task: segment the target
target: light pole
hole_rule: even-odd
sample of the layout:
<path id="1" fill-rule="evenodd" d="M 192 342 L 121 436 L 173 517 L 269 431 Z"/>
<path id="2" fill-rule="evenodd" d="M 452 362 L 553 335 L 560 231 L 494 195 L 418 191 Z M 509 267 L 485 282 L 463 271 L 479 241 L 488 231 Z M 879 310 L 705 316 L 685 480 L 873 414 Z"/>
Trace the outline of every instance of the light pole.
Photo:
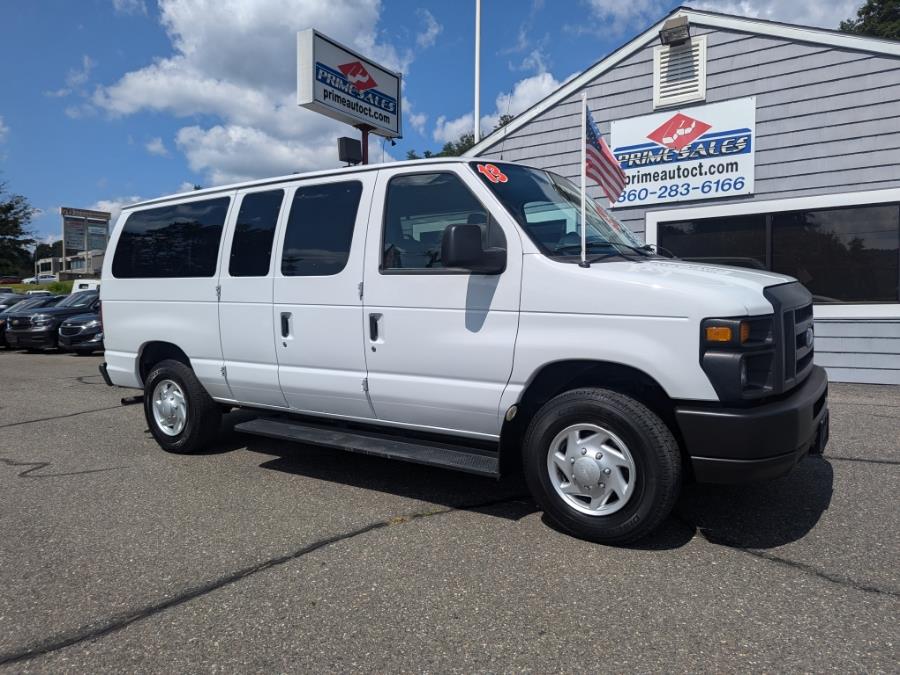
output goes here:
<path id="1" fill-rule="evenodd" d="M 475 25 L 475 62 L 474 85 L 474 142 L 478 143 L 480 139 L 480 31 L 481 23 L 480 19 L 481 11 L 481 0 L 476 0 Z"/>

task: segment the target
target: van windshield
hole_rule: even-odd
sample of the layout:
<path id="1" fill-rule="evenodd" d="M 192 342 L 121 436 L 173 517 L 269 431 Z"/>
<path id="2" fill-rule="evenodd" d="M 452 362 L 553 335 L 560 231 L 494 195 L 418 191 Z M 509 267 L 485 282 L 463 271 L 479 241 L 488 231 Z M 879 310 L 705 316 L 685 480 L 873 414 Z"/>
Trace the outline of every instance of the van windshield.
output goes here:
<path id="1" fill-rule="evenodd" d="M 552 257 L 576 257 L 580 255 L 581 241 L 581 214 L 580 189 L 568 179 L 552 172 L 511 164 L 500 163 L 488 164 L 473 162 L 471 166 L 517 221 L 543 253 Z M 651 255 L 641 248 L 642 244 L 633 233 L 610 213 L 589 197 L 586 201 L 586 247 L 590 254 L 613 252 L 633 256 Z"/>

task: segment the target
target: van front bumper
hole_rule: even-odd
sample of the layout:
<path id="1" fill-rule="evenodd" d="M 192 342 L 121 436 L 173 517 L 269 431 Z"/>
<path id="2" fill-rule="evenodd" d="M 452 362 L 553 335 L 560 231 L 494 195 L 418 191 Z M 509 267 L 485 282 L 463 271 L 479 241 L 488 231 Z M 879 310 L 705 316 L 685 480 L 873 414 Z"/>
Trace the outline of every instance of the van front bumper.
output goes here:
<path id="1" fill-rule="evenodd" d="M 815 365 L 806 380 L 785 397 L 773 402 L 746 408 L 706 408 L 687 405 L 676 407 L 675 414 L 696 480 L 705 483 L 738 483 L 773 479 L 790 471 L 806 454 L 823 452 L 829 436 L 829 415 L 827 403 L 827 376 L 823 368 Z"/>

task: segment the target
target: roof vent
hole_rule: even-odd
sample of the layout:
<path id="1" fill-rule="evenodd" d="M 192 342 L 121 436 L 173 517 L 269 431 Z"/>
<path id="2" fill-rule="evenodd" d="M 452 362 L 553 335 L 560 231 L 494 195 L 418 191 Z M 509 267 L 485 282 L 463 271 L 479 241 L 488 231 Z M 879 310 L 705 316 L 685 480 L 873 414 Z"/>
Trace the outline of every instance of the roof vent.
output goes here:
<path id="1" fill-rule="evenodd" d="M 692 38 L 682 44 L 658 46 L 654 48 L 653 61 L 653 84 L 654 108 L 665 107 L 689 102 L 705 100 L 706 90 L 706 36 Z"/>

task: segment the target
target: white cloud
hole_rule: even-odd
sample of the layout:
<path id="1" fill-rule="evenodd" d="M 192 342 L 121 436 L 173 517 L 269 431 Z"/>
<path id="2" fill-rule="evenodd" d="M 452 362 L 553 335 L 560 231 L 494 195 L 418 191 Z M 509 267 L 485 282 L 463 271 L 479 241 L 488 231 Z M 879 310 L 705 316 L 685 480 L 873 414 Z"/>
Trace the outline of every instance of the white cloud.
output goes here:
<path id="1" fill-rule="evenodd" d="M 0 116 L 0 142 L 4 142 L 8 136 L 9 130 L 8 124 L 6 125 L 2 116 Z"/>
<path id="2" fill-rule="evenodd" d="M 99 200 L 90 205 L 88 209 L 93 210 L 106 211 L 111 213 L 111 221 L 114 222 L 118 217 L 125 206 L 141 201 L 141 197 L 137 195 L 133 195 L 109 199 Z"/>
<path id="3" fill-rule="evenodd" d="M 160 137 L 155 137 L 145 144 L 145 148 L 149 154 L 160 156 L 168 156 L 169 152 L 163 141 Z"/>
<path id="4" fill-rule="evenodd" d="M 115 12 L 119 14 L 140 14 L 147 15 L 147 8 L 144 0 L 112 0 L 112 2 Z"/>
<path id="5" fill-rule="evenodd" d="M 438 36 L 442 31 L 443 27 L 428 10 L 420 8 L 416 13 L 425 25 L 425 29 L 416 36 L 416 42 L 419 48 L 423 49 L 433 46 Z"/>
<path id="6" fill-rule="evenodd" d="M 836 29 L 841 21 L 854 16 L 861 0 L 793 0 L 789 2 L 785 0 L 697 0 L 688 3 L 691 7 L 747 17 L 759 18 L 797 24 Z M 672 3 L 659 0 L 587 0 L 593 16 L 600 25 L 587 29 L 593 31 L 604 29 L 617 34 L 642 31 L 668 14 L 672 7 Z"/>
<path id="7" fill-rule="evenodd" d="M 190 124 L 176 134 L 176 147 L 185 154 L 192 169 L 205 174 L 205 184 L 218 184 L 236 179 L 337 166 L 336 137 L 353 133 L 346 126 L 296 106 L 296 31 L 312 26 L 397 70 L 406 70 L 415 53 L 379 41 L 378 24 L 381 8 L 379 0 L 227 0 L 210 3 L 203 0 L 159 0 L 161 20 L 176 53 L 126 75 L 110 86 L 98 88 L 92 102 L 114 116 L 128 115 L 151 109 L 180 117 L 211 116 L 217 119 L 209 125 Z"/>
<path id="8" fill-rule="evenodd" d="M 855 16 L 858 7 L 863 0 L 830 0 L 826 3 L 819 0 L 793 0 L 789 2 L 782 0 L 701 0 L 689 4 L 693 7 L 743 16 L 825 28 L 837 29 L 841 21 Z"/>
<path id="9" fill-rule="evenodd" d="M 572 76 L 561 82 L 557 80 L 549 72 L 543 72 L 516 82 L 511 92 L 502 92 L 495 98 L 495 109 L 492 113 L 482 116 L 480 126 L 483 133 L 490 133 L 504 114 L 517 115 L 530 107 L 535 103 L 554 91 Z M 473 114 L 470 112 L 449 121 L 445 116 L 438 117 L 433 134 L 434 139 L 441 142 L 455 141 L 464 133 L 470 133 L 473 128 Z"/>
<path id="10" fill-rule="evenodd" d="M 68 71 L 65 80 L 65 86 L 59 89 L 45 92 L 45 95 L 51 97 L 64 97 L 76 92 L 86 96 L 86 93 L 83 88 L 88 81 L 92 70 L 93 70 L 97 63 L 88 55 L 83 55 L 80 67 L 73 68 Z"/>
<path id="11" fill-rule="evenodd" d="M 402 99 L 402 109 L 406 117 L 406 121 L 420 134 L 424 134 L 428 116 L 424 113 L 417 113 L 413 112 L 414 104 L 404 96 Z"/>

